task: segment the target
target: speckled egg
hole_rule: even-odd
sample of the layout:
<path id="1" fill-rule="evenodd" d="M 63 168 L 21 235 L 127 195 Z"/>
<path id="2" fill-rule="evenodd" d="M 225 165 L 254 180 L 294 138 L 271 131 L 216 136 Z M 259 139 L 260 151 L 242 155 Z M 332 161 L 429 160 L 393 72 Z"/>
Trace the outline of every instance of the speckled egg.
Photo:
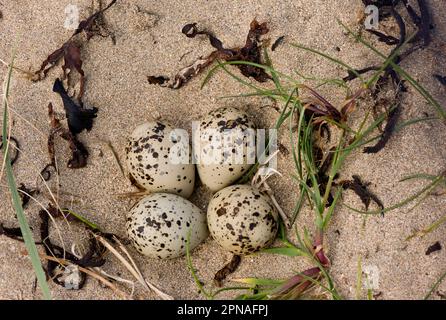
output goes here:
<path id="1" fill-rule="evenodd" d="M 225 188 L 216 193 L 211 200 L 208 206 L 207 215 L 209 231 L 217 243 L 225 249 L 235 254 L 243 255 L 255 252 L 268 245 L 273 241 L 278 229 L 278 215 L 268 196 L 264 195 L 257 189 L 248 185 L 234 185 Z"/>
<path id="2" fill-rule="evenodd" d="M 206 221 L 206 214 L 189 201 L 177 195 L 166 193 L 155 193 L 145 197 L 136 204 L 128 213 L 126 226 L 128 236 L 135 248 L 141 253 L 152 258 L 168 259 L 183 256 L 186 252 L 186 243 L 189 230 L 190 230 L 190 250 L 194 248 L 200 243 L 205 240 L 208 235 L 208 231 Z"/>
<path id="3" fill-rule="evenodd" d="M 138 126 L 129 137 L 126 149 L 126 157 L 127 167 L 130 175 L 138 185 L 152 192 L 166 192 L 178 194 L 187 198 L 192 194 L 194 185 L 195 175 L 195 168 L 191 161 L 188 135 L 184 130 L 174 129 L 171 125 L 157 121 L 158 122 L 148 122 Z"/>
<path id="4" fill-rule="evenodd" d="M 256 161 L 255 126 L 246 113 L 235 108 L 227 107 L 223 107 L 211 112 L 201 120 L 199 125 L 198 130 L 193 130 L 193 142 L 194 156 L 197 162 L 197 168 L 202 183 L 214 192 L 219 190 L 233 183 L 243 176 Z"/>

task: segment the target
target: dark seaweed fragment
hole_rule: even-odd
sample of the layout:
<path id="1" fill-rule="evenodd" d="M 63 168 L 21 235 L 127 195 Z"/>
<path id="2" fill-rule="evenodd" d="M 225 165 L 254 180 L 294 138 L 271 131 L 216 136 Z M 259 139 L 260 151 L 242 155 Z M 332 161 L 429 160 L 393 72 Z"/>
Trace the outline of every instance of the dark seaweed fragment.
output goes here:
<path id="1" fill-rule="evenodd" d="M 386 126 L 378 142 L 373 146 L 364 148 L 363 153 L 376 153 L 382 150 L 387 144 L 395 130 L 397 122 L 401 113 L 401 93 L 406 91 L 406 87 L 396 71 L 389 65 L 385 70 L 385 71 L 378 79 L 374 89 L 372 92 L 372 96 L 376 98 L 383 87 L 389 83 L 393 85 L 395 93 L 395 102 L 391 105 L 395 106 L 388 111 Z M 392 51 L 390 55 L 393 55 L 395 51 L 399 49 L 404 42 L 406 37 L 406 28 L 404 22 L 399 14 L 392 7 L 391 10 L 392 14 L 398 23 L 400 31 L 400 39 L 398 44 Z M 418 48 L 414 46 L 403 54 L 396 56 L 394 62 L 397 64 L 401 62 L 404 56 L 406 57 Z M 383 99 L 379 100 L 387 104 Z"/>
<path id="2" fill-rule="evenodd" d="M 22 230 L 18 227 L 10 228 L 4 227 L 2 223 L 0 223 L 0 235 L 3 235 L 9 238 L 14 240 L 23 241 L 23 237 L 21 231 Z"/>
<path id="3" fill-rule="evenodd" d="M 440 242 L 436 241 L 438 242 L 436 242 L 430 246 L 427 248 L 429 249 L 427 249 L 425 254 L 428 255 L 429 255 L 434 252 L 439 251 L 443 248 L 442 247 L 440 243 Z"/>
<path id="4" fill-rule="evenodd" d="M 260 37 L 265 34 L 269 32 L 266 22 L 259 24 L 255 18 L 250 24 L 250 28 L 245 45 L 236 55 L 228 60 L 231 61 L 239 60 L 259 64 L 263 64 L 261 56 L 261 50 Z M 266 82 L 272 78 L 266 73 L 264 69 L 257 67 L 249 65 L 239 65 L 238 67 L 243 75 L 247 77 L 253 77 L 256 81 L 261 82 Z"/>
<path id="5" fill-rule="evenodd" d="M 38 76 L 37 77 L 36 81 L 44 79 L 49 71 L 51 69 L 55 66 L 58 61 L 62 58 L 64 59 L 64 63 L 62 66 L 64 78 L 68 76 L 68 75 L 72 70 L 76 70 L 80 76 L 80 88 L 78 97 L 81 101 L 84 93 L 85 79 L 85 74 L 82 68 L 83 63 L 81 57 L 80 47 L 72 41 L 67 41 L 69 42 L 64 43 L 61 47 L 48 56 L 48 57 L 42 64 L 39 70 L 34 73 Z"/>
<path id="6" fill-rule="evenodd" d="M 434 76 L 434 78 L 438 80 L 441 84 L 446 86 L 446 76 L 444 76 L 437 74 L 432 75 Z"/>
<path id="7" fill-rule="evenodd" d="M 51 102 L 48 106 L 48 114 L 50 119 L 51 127 L 47 142 L 49 158 L 50 158 L 50 163 L 46 165 L 40 173 L 45 181 L 48 181 L 51 177 L 51 168 L 58 174 L 55 159 L 55 138 L 57 134 L 69 143 L 69 147 L 71 152 L 71 157 L 67 164 L 68 167 L 73 169 L 82 168 L 86 166 L 89 153 L 88 151 L 81 141 L 78 140 L 77 136 L 70 131 L 63 127 L 59 120 L 56 117 Z"/>
<path id="8" fill-rule="evenodd" d="M 97 116 L 98 109 L 94 107 L 90 109 L 86 109 L 76 104 L 71 97 L 69 97 L 61 81 L 57 78 L 54 83 L 53 87 L 53 91 L 59 94 L 62 99 L 65 111 L 68 121 L 68 125 L 70 132 L 75 135 L 85 130 L 89 131 L 92 127 L 93 123 L 93 119 Z"/>
<path id="9" fill-rule="evenodd" d="M 51 101 L 48 105 L 48 116 L 50 120 L 50 124 L 51 128 L 48 136 L 47 143 L 47 147 L 50 160 L 50 163 L 45 166 L 40 173 L 44 181 L 48 181 L 51 177 L 51 168 L 57 173 L 57 169 L 55 155 L 55 135 L 62 132 L 63 128 L 60 122 L 56 117 Z"/>
<path id="10" fill-rule="evenodd" d="M 368 154 L 375 153 L 376 153 L 383 149 L 390 139 L 394 131 L 395 131 L 396 125 L 401 113 L 401 108 L 399 104 L 398 103 L 389 113 L 388 118 L 384 131 L 381 135 L 379 140 L 374 146 L 364 147 L 363 152 Z"/>
<path id="11" fill-rule="evenodd" d="M 214 282 L 216 286 L 221 287 L 223 282 L 226 278 L 226 277 L 234 272 L 235 272 L 241 261 L 241 257 L 238 255 L 234 255 L 229 263 L 227 264 L 215 274 L 214 278 Z"/>
<path id="12" fill-rule="evenodd" d="M 431 23 L 431 19 L 429 11 L 427 4 L 424 0 L 417 0 L 418 7 L 421 15 L 417 15 L 415 11 L 410 5 L 407 0 L 402 0 L 410 16 L 413 21 L 419 28 L 417 36 L 423 38 L 424 46 L 428 46 L 431 41 L 430 30 Z"/>
<path id="13" fill-rule="evenodd" d="M 189 23 L 191 24 L 186 24 L 182 29 L 182 33 L 188 37 L 189 38 L 193 38 L 197 36 L 198 35 L 204 35 L 208 36 L 211 46 L 218 50 L 223 52 L 226 50 L 223 46 L 222 42 L 215 36 L 210 32 L 206 30 L 199 31 L 196 23 Z M 231 51 L 229 49 L 226 53 L 230 55 L 234 52 Z"/>
<path id="14" fill-rule="evenodd" d="M 98 20 L 102 20 L 104 12 L 108 10 L 109 8 L 115 4 L 117 0 L 112 0 L 107 6 L 99 10 L 86 19 L 81 21 L 78 26 L 78 27 L 73 34 L 73 36 L 78 34 L 82 32 L 83 31 L 85 32 L 87 36 L 87 41 L 91 38 L 96 34 L 101 34 L 97 32 L 100 28 L 98 25 Z"/>
<path id="15" fill-rule="evenodd" d="M 89 240 L 89 245 L 88 250 L 85 255 L 75 262 L 78 265 L 86 268 L 91 267 L 98 267 L 102 266 L 105 262 L 105 258 L 104 260 L 103 255 L 104 254 L 106 250 L 104 246 L 99 243 L 93 236 Z"/>
<path id="16" fill-rule="evenodd" d="M 168 82 L 170 79 L 166 77 L 162 76 L 147 76 L 147 79 L 150 85 L 151 84 L 159 85 L 161 86 Z"/>
<path id="17" fill-rule="evenodd" d="M 279 37 L 278 37 L 272 45 L 271 47 L 271 51 L 275 51 L 279 45 L 280 46 L 282 44 L 285 38 L 285 36 L 281 36 Z"/>
<path id="18" fill-rule="evenodd" d="M 213 33 L 206 30 L 199 30 L 196 23 L 186 24 L 182 29 L 182 33 L 189 38 L 193 38 L 199 35 L 204 35 L 208 38 L 211 45 L 215 50 L 205 57 L 201 57 L 191 64 L 183 68 L 172 78 L 161 76 L 147 76 L 149 84 L 154 84 L 173 89 L 179 89 L 191 79 L 216 60 L 229 61 L 244 61 L 259 64 L 263 64 L 261 56 L 261 48 L 260 37 L 269 31 L 266 23 L 259 24 L 255 19 L 251 22 L 249 32 L 246 39 L 245 45 L 241 48 L 225 48 L 223 44 Z M 253 78 L 259 82 L 265 82 L 272 78 L 261 68 L 250 65 L 240 64 L 236 66 L 244 76 Z"/>
<path id="19" fill-rule="evenodd" d="M 395 45 L 399 43 L 399 39 L 389 35 L 387 35 L 379 31 L 372 29 L 367 29 L 368 32 L 373 34 L 377 36 L 378 37 L 378 41 L 382 42 L 388 45 Z"/>
<path id="20" fill-rule="evenodd" d="M 408 13 L 411 20 L 418 28 L 417 35 L 411 40 L 412 46 L 405 51 L 400 53 L 395 57 L 394 61 L 397 65 L 405 58 L 418 49 L 428 46 L 431 40 L 430 31 L 432 27 L 431 20 L 431 16 L 426 1 L 422 0 L 417 0 L 417 2 L 420 13 L 419 16 L 407 0 L 402 0 L 402 2 Z M 393 16 L 399 28 L 399 41 L 395 43 L 396 47 L 392 51 L 389 56 L 395 53 L 405 41 L 406 37 L 406 22 L 399 13 L 396 8 L 400 1 L 400 0 L 380 0 L 376 1 L 372 0 L 363 0 L 364 5 L 376 5 L 380 10 L 380 16 Z M 377 31 L 369 30 L 368 31 L 378 36 L 378 40 L 386 42 L 389 44 L 396 41 L 395 40 Z M 346 81 L 354 80 L 357 76 L 353 73 L 349 71 L 348 76 L 343 79 Z M 389 74 L 392 69 L 391 64 L 385 70 L 386 74 Z M 370 69 L 366 68 L 362 70 L 377 70 L 376 67 L 369 67 Z M 424 44 L 420 45 L 416 43 L 421 38 Z M 357 73 L 361 74 L 360 69 Z"/>
<path id="21" fill-rule="evenodd" d="M 377 66 L 371 66 L 364 68 L 355 70 L 356 73 L 350 70 L 348 70 L 348 75 L 342 79 L 344 80 L 342 81 L 349 81 L 353 80 L 357 78 L 357 74 L 361 75 L 370 71 L 374 71 L 379 70 L 379 67 Z"/>
<path id="22" fill-rule="evenodd" d="M 67 166 L 72 169 L 76 169 L 85 167 L 87 165 L 87 161 L 89 154 L 88 150 L 86 148 L 83 143 L 79 141 L 75 135 L 68 131 L 64 131 L 60 136 L 67 141 L 68 141 L 71 152 L 71 159 L 69 159 Z"/>
<path id="23" fill-rule="evenodd" d="M 342 115 L 332 104 L 313 89 L 305 85 L 301 85 L 301 88 L 304 88 L 310 92 L 311 94 L 317 101 L 314 102 L 307 105 L 305 110 L 307 119 L 309 121 L 308 117 L 315 116 L 325 116 L 331 118 L 336 121 L 341 121 Z"/>
<path id="24" fill-rule="evenodd" d="M 30 189 L 26 187 L 23 183 L 21 183 L 18 189 L 19 193 L 19 195 L 21 198 L 22 203 L 22 207 L 25 209 L 29 203 L 29 202 L 31 198 L 29 197 L 34 195 L 39 192 L 38 191 L 37 189 Z"/>
<path id="25" fill-rule="evenodd" d="M 380 8 L 388 6 L 392 6 L 400 0 L 394 1 L 396 0 L 362 0 L 365 6 L 372 5 L 374 5 Z"/>
<path id="26" fill-rule="evenodd" d="M 344 189 L 349 189 L 355 192 L 355 193 L 361 200 L 365 207 L 367 211 L 372 200 L 381 210 L 384 210 L 384 206 L 381 200 L 373 193 L 368 189 L 370 183 L 364 183 L 358 175 L 352 175 L 353 180 L 347 181 L 343 181 L 341 184 Z M 381 214 L 384 215 L 383 211 Z"/>

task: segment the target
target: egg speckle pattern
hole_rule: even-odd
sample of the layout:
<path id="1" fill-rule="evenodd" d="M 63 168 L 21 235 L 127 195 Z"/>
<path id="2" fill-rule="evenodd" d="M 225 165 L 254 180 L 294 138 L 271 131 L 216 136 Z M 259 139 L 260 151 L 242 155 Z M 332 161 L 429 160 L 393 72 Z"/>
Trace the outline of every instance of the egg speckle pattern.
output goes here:
<path id="1" fill-rule="evenodd" d="M 255 126 L 246 113 L 235 108 L 223 107 L 211 112 L 200 121 L 199 130 L 194 131 L 193 142 L 195 159 L 198 159 L 197 169 L 201 180 L 211 191 L 215 192 L 237 181 L 255 162 L 256 153 L 255 142 Z"/>
<path id="2" fill-rule="evenodd" d="M 147 190 L 154 192 L 166 192 L 178 194 L 187 198 L 192 194 L 195 180 L 195 169 L 190 160 L 188 139 L 181 140 L 183 137 L 168 124 L 157 121 L 158 122 L 148 122 L 138 126 L 133 132 L 128 140 L 126 151 L 126 160 L 129 173 L 137 183 L 139 185 Z"/>
<path id="3" fill-rule="evenodd" d="M 212 198 L 208 206 L 207 215 L 209 230 L 212 236 L 221 247 L 235 254 L 248 254 L 259 250 L 272 242 L 278 230 L 278 215 L 269 198 L 253 187 L 248 185 L 234 185 L 223 189 L 216 193 Z"/>
<path id="4" fill-rule="evenodd" d="M 136 204 L 128 213 L 126 226 L 128 236 L 135 248 L 141 253 L 152 258 L 168 259 L 183 256 L 186 252 L 186 243 L 189 230 L 190 230 L 190 250 L 194 248 L 200 243 L 205 240 L 208 235 L 208 231 L 206 223 L 206 214 L 193 204 L 187 200 L 177 195 L 166 193 L 156 193 L 145 197 Z"/>

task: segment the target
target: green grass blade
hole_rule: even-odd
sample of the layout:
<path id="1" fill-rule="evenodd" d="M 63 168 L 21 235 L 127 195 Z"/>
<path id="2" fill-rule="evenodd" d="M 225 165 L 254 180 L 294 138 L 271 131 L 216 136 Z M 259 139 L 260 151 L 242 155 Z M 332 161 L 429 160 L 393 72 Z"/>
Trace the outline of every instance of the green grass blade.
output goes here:
<path id="1" fill-rule="evenodd" d="M 416 179 L 422 179 L 431 181 L 437 178 L 438 176 L 426 174 L 415 174 L 404 177 L 398 181 L 401 182 Z"/>
<path id="2" fill-rule="evenodd" d="M 444 272 L 432 287 L 429 292 L 428 292 L 424 298 L 424 300 L 425 300 L 429 299 L 432 294 L 438 287 L 446 277 L 446 272 Z"/>
<path id="3" fill-rule="evenodd" d="M 327 213 L 324 218 L 323 223 L 323 228 L 324 232 L 326 230 L 328 226 L 332 216 L 334 212 L 334 210 L 340 197 L 342 193 L 343 189 L 341 186 L 336 192 L 334 199 L 327 212 Z"/>
<path id="4" fill-rule="evenodd" d="M 355 294 L 356 296 L 356 300 L 361 300 L 362 296 L 362 281 L 363 283 L 362 276 L 362 260 L 360 255 L 358 258 L 357 267 L 356 286 Z"/>
<path id="5" fill-rule="evenodd" d="M 442 224 L 446 223 L 446 215 L 444 215 L 444 216 L 437 220 L 435 222 L 424 228 L 420 231 L 418 231 L 406 238 L 406 241 L 410 240 L 415 237 L 420 236 L 418 237 L 423 237 L 428 234 L 432 232 L 442 225 Z"/>
<path id="6" fill-rule="evenodd" d="M 305 254 L 299 249 L 295 247 L 280 247 L 278 248 L 270 248 L 264 249 L 261 251 L 262 253 L 275 254 L 283 255 L 291 257 L 302 256 Z"/>
<path id="7" fill-rule="evenodd" d="M 212 299 L 213 295 L 207 292 L 204 287 L 202 283 L 198 277 L 196 273 L 196 271 L 193 265 L 190 250 L 190 238 L 191 230 L 189 230 L 188 233 L 186 241 L 186 260 L 187 266 L 191 274 L 196 285 L 201 293 L 208 299 Z"/>
<path id="8" fill-rule="evenodd" d="M 8 185 L 11 195 L 12 201 L 20 227 L 24 242 L 37 278 L 37 281 L 42 291 L 44 299 L 51 300 L 51 293 L 46 279 L 46 275 L 42 267 L 38 251 L 33 238 L 31 230 L 27 221 L 17 187 L 8 151 L 8 114 L 7 107 L 8 109 L 7 101 L 9 94 L 11 80 L 13 67 L 13 59 L 12 59 L 5 82 L 5 89 L 3 101 L 3 120 L 2 137 L 5 165 L 5 169 Z"/>
<path id="9" fill-rule="evenodd" d="M 354 74 L 360 79 L 364 82 L 364 80 L 362 76 L 352 67 L 342 61 L 332 57 L 324 53 L 319 51 L 302 45 L 296 44 L 291 43 L 291 45 L 297 48 L 305 50 L 318 55 L 335 63 L 342 66 L 353 73 Z"/>

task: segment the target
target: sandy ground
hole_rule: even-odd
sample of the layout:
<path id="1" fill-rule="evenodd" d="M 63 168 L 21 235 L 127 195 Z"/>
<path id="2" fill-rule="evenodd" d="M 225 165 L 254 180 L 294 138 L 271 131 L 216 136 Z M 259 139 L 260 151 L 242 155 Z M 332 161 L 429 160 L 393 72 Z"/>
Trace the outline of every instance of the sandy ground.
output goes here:
<path id="1" fill-rule="evenodd" d="M 221 106 L 237 106 L 251 114 L 260 127 L 271 127 L 278 115 L 272 108 L 261 108 L 270 102 L 260 99 L 217 99 L 224 95 L 246 92 L 248 88 L 243 87 L 222 73 L 214 77 L 204 89 L 200 90 L 202 76 L 176 91 L 149 85 L 145 76 L 162 74 L 173 75 L 177 70 L 212 50 L 206 39 L 188 39 L 179 31 L 185 23 L 196 22 L 214 31 L 227 47 L 243 45 L 251 21 L 255 16 L 260 21 L 268 21 L 272 41 L 284 34 L 288 42 L 302 43 L 334 55 L 356 67 L 362 67 L 378 61 L 377 57 L 347 36 L 337 23 L 336 18 L 358 31 L 358 12 L 363 8 L 360 0 L 314 1 L 237 0 L 205 1 L 185 0 L 167 1 L 120 0 L 106 14 L 107 24 L 116 37 L 116 45 L 108 38 L 95 37 L 81 50 L 87 81 L 85 102 L 100 109 L 92 132 L 79 135 L 92 153 L 87 167 L 76 172 L 65 167 L 67 146 L 59 140 L 57 152 L 60 174 L 61 205 L 69 206 L 97 223 L 105 230 L 124 236 L 125 213 L 133 202 L 117 198 L 117 194 L 134 191 L 127 179 L 123 177 L 110 150 L 100 141 L 109 141 L 123 161 L 126 137 L 137 124 L 162 117 L 177 126 L 190 130 L 190 122 Z M 411 233 L 428 225 L 444 214 L 446 201 L 444 197 L 430 197 L 414 210 L 399 209 L 380 217 L 369 217 L 364 225 L 364 218 L 342 206 L 337 209 L 326 239 L 332 266 L 331 273 L 338 289 L 345 298 L 355 298 L 358 258 L 362 259 L 362 267 L 377 270 L 380 280 L 374 292 L 381 299 L 421 299 L 442 273 L 446 264 L 445 248 L 430 255 L 425 254 L 426 248 L 438 240 L 445 247 L 446 224 L 422 239 L 404 240 Z M 395 135 L 383 151 L 375 155 L 368 155 L 358 152 L 353 154 L 342 171 L 343 179 L 355 174 L 372 183 L 371 188 L 387 206 L 400 201 L 422 186 L 421 182 L 398 183 L 399 179 L 409 174 L 422 172 L 436 174 L 446 168 L 446 127 L 438 122 L 424 122 L 406 128 Z M 8 62 L 13 47 L 17 48 L 16 65 L 24 69 L 36 70 L 46 56 L 65 41 L 72 32 L 63 28 L 65 17 L 64 8 L 69 4 L 79 5 L 82 18 L 90 14 L 91 0 L 19 0 L 0 2 L 0 58 Z M 36 187 L 38 174 L 47 162 L 46 139 L 49 129 L 46 106 L 51 101 L 59 113 L 63 110 L 60 98 L 51 92 L 53 80 L 62 74 L 57 66 L 43 82 L 32 83 L 18 73 L 13 73 L 11 106 L 15 112 L 13 134 L 21 143 L 23 154 L 14 168 L 18 181 Z M 403 63 L 403 67 L 428 88 L 442 105 L 446 105 L 445 89 L 431 77 L 433 73 L 446 74 L 445 42 L 446 38 L 446 19 L 443 0 L 430 0 L 435 27 L 432 47 L 417 53 Z M 38 299 L 42 294 L 33 288 L 35 278 L 23 245 L 0 236 L 0 299 Z M 150 260 L 131 250 L 146 277 L 175 298 L 202 299 L 188 271 L 184 258 L 166 261 Z M 319 58 L 285 44 L 270 55 L 277 69 L 289 74 L 296 70 L 304 74 L 328 78 L 345 75 L 339 68 Z M 282 278 L 308 266 L 303 259 L 266 255 L 254 255 L 245 258 L 233 278 L 252 276 Z M 193 252 L 193 260 L 202 280 L 210 285 L 215 272 L 230 259 L 230 255 L 222 251 L 209 239 Z M 293 168 L 290 156 L 279 155 L 279 169 L 285 177 L 274 179 L 271 184 L 280 203 L 287 212 L 291 212 L 296 198 L 296 187 L 289 176 Z M 57 299 L 118 299 L 112 291 L 90 278 L 82 291 L 69 291 L 50 283 L 53 296 Z M 412 119 L 436 112 L 412 89 L 404 95 L 403 120 Z M 17 224 L 3 178 L 0 190 L 0 221 L 9 227 Z M 104 269 L 109 272 L 130 279 L 131 275 L 114 259 L 109 259 Z M 296 224 L 301 231 L 304 226 L 313 229 L 313 213 L 305 207 Z M 39 206 L 33 202 L 25 213 L 36 231 Z M 205 210 L 207 194 L 201 187 L 191 199 Z M 351 192 L 346 192 L 343 202 L 362 209 L 361 201 Z M 337 104 L 344 98 L 338 92 L 327 89 L 322 92 Z M 73 241 L 82 241 L 82 235 L 71 236 L 77 228 L 73 226 L 73 232 L 65 232 L 67 246 Z M 149 299 L 156 298 L 137 285 L 135 297 Z M 43 193 L 38 199 L 45 205 L 49 201 Z M 439 293 L 446 293 L 446 281 L 439 288 Z M 366 34 L 381 50 L 388 50 Z M 233 298 L 236 293 L 228 293 L 221 298 Z M 3 65 L 0 74 L 3 79 L 7 69 Z M 284 131 L 282 143 L 289 147 Z M 53 179 L 50 186 L 55 189 L 58 183 Z M 61 222 L 60 229 L 69 230 Z M 358 111 L 358 118 L 365 113 Z"/>

